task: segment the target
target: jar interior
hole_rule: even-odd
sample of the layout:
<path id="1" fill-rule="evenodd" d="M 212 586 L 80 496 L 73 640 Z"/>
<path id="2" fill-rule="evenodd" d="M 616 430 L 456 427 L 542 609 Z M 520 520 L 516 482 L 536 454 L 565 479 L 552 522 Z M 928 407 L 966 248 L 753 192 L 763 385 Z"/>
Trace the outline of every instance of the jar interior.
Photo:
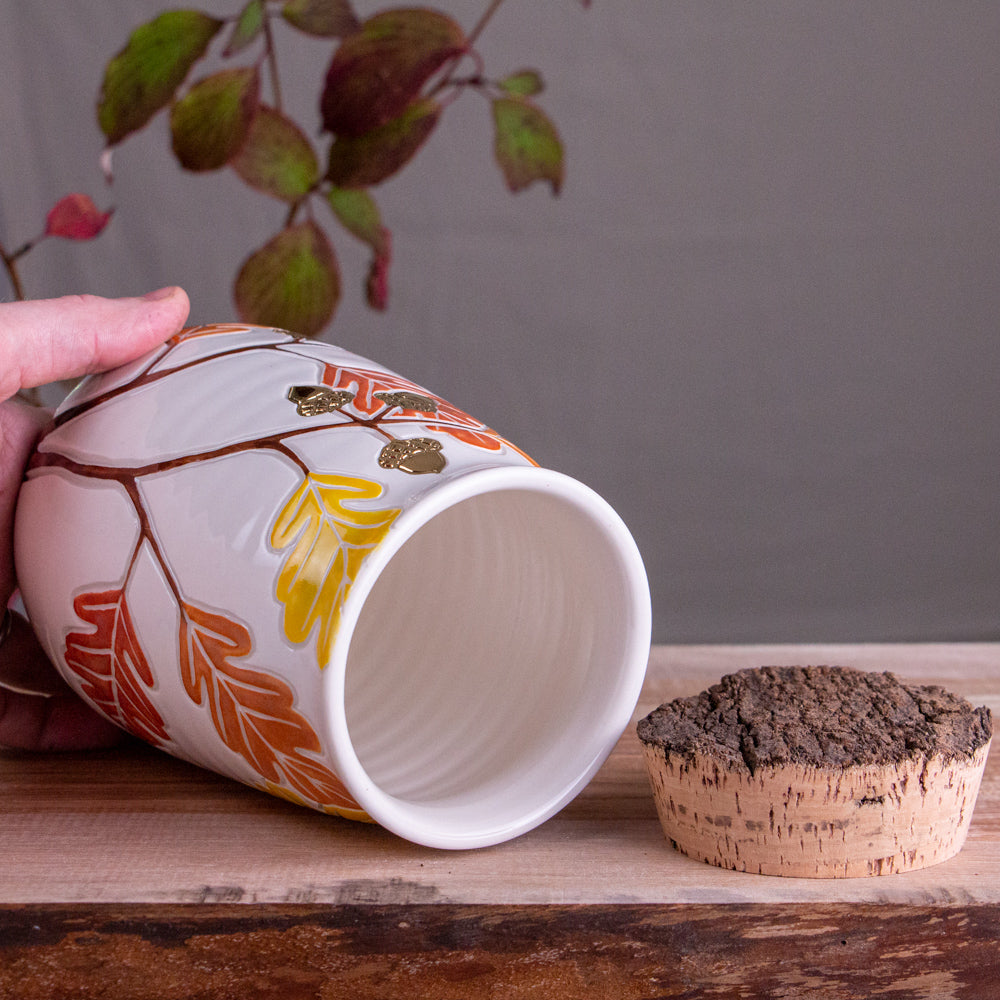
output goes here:
<path id="1" fill-rule="evenodd" d="M 637 694 L 635 675 L 636 581 L 614 533 L 591 511 L 563 496 L 527 489 L 503 489 L 466 498 L 432 517 L 409 538 L 383 569 L 366 599 L 350 642 L 345 678 L 345 712 L 353 751 L 391 814 L 455 840 L 503 840 L 515 828 L 528 828 L 578 791 L 612 748 L 628 719 Z"/>

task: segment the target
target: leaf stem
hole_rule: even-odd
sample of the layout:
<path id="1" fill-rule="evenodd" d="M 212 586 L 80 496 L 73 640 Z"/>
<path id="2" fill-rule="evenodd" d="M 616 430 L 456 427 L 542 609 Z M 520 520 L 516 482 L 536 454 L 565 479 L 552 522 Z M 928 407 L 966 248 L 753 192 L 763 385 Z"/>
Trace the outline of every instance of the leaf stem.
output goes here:
<path id="1" fill-rule="evenodd" d="M 480 36 L 500 7 L 504 2 L 504 0 L 492 0 L 487 8 L 467 37 L 468 44 L 470 48 L 474 45 Z"/>
<path id="2" fill-rule="evenodd" d="M 5 247 L 0 242 L 0 255 L 6 272 L 10 281 L 15 298 L 19 301 L 23 301 L 25 297 L 24 291 L 19 272 L 16 265 L 16 261 L 31 248 L 31 244 L 26 244 L 13 253 L 8 253 Z"/>
<path id="3" fill-rule="evenodd" d="M 269 17 L 265 16 L 263 24 L 263 30 L 265 38 L 265 50 L 272 86 L 274 106 L 277 111 L 282 111 L 282 95 L 279 78 L 277 60 L 273 34 Z"/>
<path id="4" fill-rule="evenodd" d="M 489 8 L 480 19 L 471 34 L 467 36 L 465 49 L 448 62 L 436 85 L 429 91 L 429 96 L 435 96 L 447 87 L 453 88 L 452 101 L 460 94 L 465 87 L 483 88 L 488 82 L 484 77 L 485 67 L 483 59 L 473 46 L 476 39 L 486 26 L 488 22 L 504 0 L 493 0 Z M 472 59 L 475 65 L 475 72 L 464 77 L 452 76 L 466 57 Z"/>

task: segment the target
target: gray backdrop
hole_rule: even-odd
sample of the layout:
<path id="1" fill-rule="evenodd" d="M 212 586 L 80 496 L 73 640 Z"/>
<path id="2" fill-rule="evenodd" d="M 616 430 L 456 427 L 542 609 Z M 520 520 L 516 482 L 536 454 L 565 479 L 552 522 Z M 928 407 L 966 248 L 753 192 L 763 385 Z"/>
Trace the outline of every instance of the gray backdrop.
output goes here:
<path id="1" fill-rule="evenodd" d="M 590 483 L 616 506 L 637 537 L 650 573 L 657 641 L 989 639 L 1000 635 L 1000 491 L 996 474 L 1000 203 L 1000 3 L 622 0 L 583 10 L 572 0 L 509 0 L 480 45 L 492 74 L 537 64 L 549 83 L 542 101 L 561 129 L 568 155 L 567 183 L 559 200 L 539 188 L 511 198 L 491 161 L 488 105 L 471 93 L 456 104 L 414 166 L 378 193 L 395 241 L 392 305 L 387 315 L 371 314 L 360 302 L 367 255 L 347 237 L 338 237 L 346 294 L 328 339 L 388 364 L 488 421 L 542 462 Z M 46 243 L 23 268 L 29 294 L 129 294 L 176 281 L 188 288 L 196 322 L 232 319 L 230 283 L 242 258 L 281 227 L 283 206 L 245 190 L 232 174 L 184 175 L 170 158 L 163 118 L 117 151 L 115 188 L 104 190 L 97 164 L 102 144 L 92 113 L 103 66 L 135 26 L 167 5 L 149 0 L 32 4 L 1 0 L 0 232 L 10 246 L 36 232 L 48 205 L 67 190 L 83 190 L 118 209 L 113 224 L 93 246 Z M 329 45 L 280 33 L 286 103 L 311 123 Z M 440 0 L 439 6 L 470 27 L 486 0 Z M 241 1 L 204 0 L 213 14 L 235 14 Z M 363 15 L 382 5 L 358 0 Z"/>

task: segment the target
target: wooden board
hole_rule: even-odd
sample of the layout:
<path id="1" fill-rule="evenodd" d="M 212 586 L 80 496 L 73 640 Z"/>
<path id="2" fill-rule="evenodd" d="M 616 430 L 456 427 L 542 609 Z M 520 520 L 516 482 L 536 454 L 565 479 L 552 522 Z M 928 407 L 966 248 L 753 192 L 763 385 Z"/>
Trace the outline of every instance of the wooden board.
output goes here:
<path id="1" fill-rule="evenodd" d="M 513 842 L 470 852 L 447 852 L 418 847 L 376 828 L 311 813 L 140 746 L 122 752 L 55 756 L 0 754 L 0 859 L 0 901 L 10 903 L 142 902 L 580 904 L 588 903 L 929 902 L 1000 903 L 1000 756 L 990 758 L 966 847 L 956 858 L 927 870 L 883 878 L 828 881 L 761 877 L 716 869 L 681 856 L 667 845 L 659 827 L 635 729 L 630 725 L 611 758 L 582 795 L 549 822 Z M 889 668 L 921 682 L 939 682 L 1000 715 L 1000 644 L 952 646 L 766 647 L 660 647 L 655 649 L 637 717 L 666 699 L 699 691 L 732 669 L 764 662 L 837 661 L 864 669 Z"/>
<path id="2" fill-rule="evenodd" d="M 547 1000 L 644 1000 L 710 998 L 816 1000 L 993 1000 L 1000 977 L 997 915 L 992 907 L 797 905 L 777 909 L 761 905 L 479 907 L 426 904 L 411 906 L 278 906 L 62 907 L 0 912 L 0 996 L 26 1000 L 319 1000 L 521 1000 L 535 996 Z"/>
<path id="3" fill-rule="evenodd" d="M 514 997 L 533 987 L 546 997 L 789 996 L 836 998 L 882 994 L 942 998 L 992 996 L 983 986 L 1000 979 L 1000 759 L 990 759 L 966 846 L 957 857 L 922 871 L 872 878 L 827 880 L 779 878 L 724 871 L 673 852 L 660 831 L 634 727 L 629 727 L 609 761 L 581 796 L 541 828 L 505 845 L 469 852 L 436 851 L 409 844 L 377 828 L 313 814 L 139 746 L 119 752 L 45 757 L 0 752 L 0 997 L 243 997 L 240 969 L 253 970 L 254 997 Z M 839 663 L 864 669 L 890 669 L 919 683 L 939 683 L 1000 715 L 1000 644 L 898 646 L 657 647 L 636 718 L 664 700 L 698 692 L 731 670 L 767 663 Z M 192 988 L 200 968 L 205 991 Z"/>

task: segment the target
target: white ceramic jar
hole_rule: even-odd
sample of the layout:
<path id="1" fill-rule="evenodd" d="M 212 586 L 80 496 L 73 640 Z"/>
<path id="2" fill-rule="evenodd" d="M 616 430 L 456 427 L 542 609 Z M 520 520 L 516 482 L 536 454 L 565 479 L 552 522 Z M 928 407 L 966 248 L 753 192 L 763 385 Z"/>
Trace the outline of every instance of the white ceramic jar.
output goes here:
<path id="1" fill-rule="evenodd" d="M 116 723 L 170 753 L 311 808 L 377 823 L 429 847 L 462 848 L 494 844 L 529 830 L 561 808 L 590 780 L 628 724 L 643 680 L 649 647 L 650 599 L 640 555 L 624 524 L 606 502 L 574 479 L 543 469 L 482 423 L 387 369 L 336 347 L 266 328 L 218 325 L 189 329 L 136 363 L 86 380 L 67 398 L 37 452 L 18 500 L 15 543 L 18 578 L 29 616 L 49 656 L 76 691 Z"/>

